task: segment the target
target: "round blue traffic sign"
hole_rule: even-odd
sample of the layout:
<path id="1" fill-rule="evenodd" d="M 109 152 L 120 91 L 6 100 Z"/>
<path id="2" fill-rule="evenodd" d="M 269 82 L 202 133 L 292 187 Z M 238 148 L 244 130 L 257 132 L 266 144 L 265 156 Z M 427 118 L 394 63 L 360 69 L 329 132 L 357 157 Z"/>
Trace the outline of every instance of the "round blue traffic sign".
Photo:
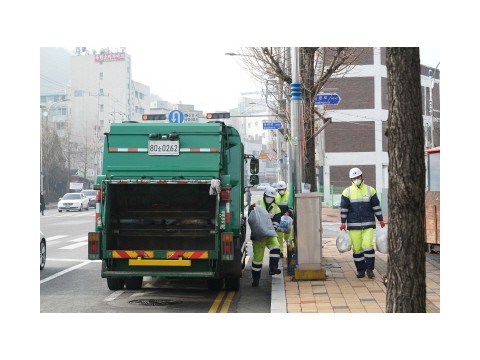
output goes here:
<path id="1" fill-rule="evenodd" d="M 170 123 L 183 123 L 184 121 L 184 114 L 182 111 L 178 110 L 173 110 L 168 113 L 168 119 Z"/>

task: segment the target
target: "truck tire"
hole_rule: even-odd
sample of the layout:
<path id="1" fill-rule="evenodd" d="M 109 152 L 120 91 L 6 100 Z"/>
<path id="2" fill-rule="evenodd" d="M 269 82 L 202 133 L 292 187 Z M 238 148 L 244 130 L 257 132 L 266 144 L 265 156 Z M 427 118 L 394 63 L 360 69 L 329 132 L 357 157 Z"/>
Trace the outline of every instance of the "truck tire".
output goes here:
<path id="1" fill-rule="evenodd" d="M 113 278 L 109 277 L 108 279 L 107 277 L 107 284 L 109 289 L 112 290 L 120 290 L 124 288 L 125 282 L 125 278 Z"/>
<path id="2" fill-rule="evenodd" d="M 208 278 L 207 280 L 208 290 L 214 291 L 218 291 L 222 289 L 223 287 L 223 279 L 221 278 Z"/>
<path id="3" fill-rule="evenodd" d="M 225 280 L 225 287 L 227 291 L 238 291 L 240 287 L 240 278 L 236 277 L 227 277 Z"/>
<path id="4" fill-rule="evenodd" d="M 136 290 L 141 289 L 143 281 L 143 277 L 141 276 L 139 277 L 134 277 L 126 278 L 125 281 L 125 286 L 127 290 Z"/>

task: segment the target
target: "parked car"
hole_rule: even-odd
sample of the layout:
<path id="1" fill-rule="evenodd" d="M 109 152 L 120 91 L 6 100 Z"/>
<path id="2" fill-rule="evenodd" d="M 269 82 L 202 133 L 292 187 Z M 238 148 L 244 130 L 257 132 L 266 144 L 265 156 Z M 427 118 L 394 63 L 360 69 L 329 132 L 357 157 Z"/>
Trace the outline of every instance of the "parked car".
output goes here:
<path id="1" fill-rule="evenodd" d="M 71 210 L 82 211 L 83 209 L 88 210 L 89 206 L 89 200 L 84 194 L 80 193 L 66 193 L 63 197 L 59 199 L 58 206 L 58 211 L 62 213 L 62 210 L 70 211 Z"/>
<path id="2" fill-rule="evenodd" d="M 82 190 L 81 193 L 83 193 L 89 200 L 89 207 L 95 207 L 96 205 L 96 190 Z"/>
<path id="3" fill-rule="evenodd" d="M 45 267 L 46 261 L 46 239 L 44 235 L 40 229 L 40 270 L 41 270 Z"/>
<path id="4" fill-rule="evenodd" d="M 267 186 L 271 186 L 270 185 L 269 183 L 259 183 L 261 184 L 257 185 L 257 190 L 265 190 Z"/>

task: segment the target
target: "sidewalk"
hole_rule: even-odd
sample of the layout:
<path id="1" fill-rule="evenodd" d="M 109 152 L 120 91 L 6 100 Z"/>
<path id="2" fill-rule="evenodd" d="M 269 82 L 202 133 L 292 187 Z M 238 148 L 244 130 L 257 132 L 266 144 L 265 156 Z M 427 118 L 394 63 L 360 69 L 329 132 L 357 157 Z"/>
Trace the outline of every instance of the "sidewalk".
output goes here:
<path id="1" fill-rule="evenodd" d="M 272 276 L 271 313 L 384 313 L 386 306 L 386 287 L 383 283 L 383 279 L 387 272 L 387 263 L 388 255 L 376 252 L 375 275 L 374 279 L 363 278 L 359 280 L 356 276 L 356 272 L 351 252 L 339 253 L 336 247 L 336 237 L 327 237 L 322 240 L 322 267 L 326 270 L 327 280 L 297 281 L 287 273 L 287 259 L 282 259 L 283 274 Z M 427 254 L 426 263 L 426 279 L 427 313 L 440 313 L 440 268 L 439 255 L 431 256 Z M 322 208 L 322 223 L 328 222 L 340 224 L 340 209 Z"/>

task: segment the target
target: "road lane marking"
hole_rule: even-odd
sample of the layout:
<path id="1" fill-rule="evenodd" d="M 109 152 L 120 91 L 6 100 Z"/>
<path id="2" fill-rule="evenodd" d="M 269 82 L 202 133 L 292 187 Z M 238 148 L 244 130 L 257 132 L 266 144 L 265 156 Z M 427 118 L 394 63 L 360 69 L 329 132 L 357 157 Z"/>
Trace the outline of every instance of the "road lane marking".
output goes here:
<path id="1" fill-rule="evenodd" d="M 66 246 L 59 248 L 61 250 L 70 250 L 75 249 L 80 247 L 85 246 L 89 243 L 85 241 L 86 242 L 77 242 L 77 243 Z"/>
<path id="2" fill-rule="evenodd" d="M 228 313 L 228 310 L 235 294 L 235 292 L 233 291 L 226 292 L 222 290 L 222 291 L 219 292 L 214 301 L 208 312 L 211 313 L 216 313 L 220 306 L 221 305 L 220 313 Z M 225 295 L 225 299 L 224 301 L 224 297 Z"/>
<path id="3" fill-rule="evenodd" d="M 89 260 L 86 260 L 81 263 L 71 267 L 59 272 L 40 281 L 40 285 L 41 284 L 54 279 L 67 273 L 71 271 L 75 270 L 84 266 L 91 263 L 93 261 Z"/>
<path id="4" fill-rule="evenodd" d="M 209 308 L 209 313 L 216 313 L 218 308 L 220 305 L 222 301 L 223 297 L 225 293 L 225 291 L 220 291 L 216 297 L 210 309 Z"/>
<path id="5" fill-rule="evenodd" d="M 223 313 L 228 313 L 228 310 L 235 294 L 235 292 L 234 291 L 229 291 L 225 300 L 224 304 L 223 304 L 220 312 Z"/>
<path id="6" fill-rule="evenodd" d="M 104 300 L 105 302 L 109 302 L 114 300 L 120 296 L 124 291 L 125 290 L 120 290 L 116 291 L 106 298 Z"/>

